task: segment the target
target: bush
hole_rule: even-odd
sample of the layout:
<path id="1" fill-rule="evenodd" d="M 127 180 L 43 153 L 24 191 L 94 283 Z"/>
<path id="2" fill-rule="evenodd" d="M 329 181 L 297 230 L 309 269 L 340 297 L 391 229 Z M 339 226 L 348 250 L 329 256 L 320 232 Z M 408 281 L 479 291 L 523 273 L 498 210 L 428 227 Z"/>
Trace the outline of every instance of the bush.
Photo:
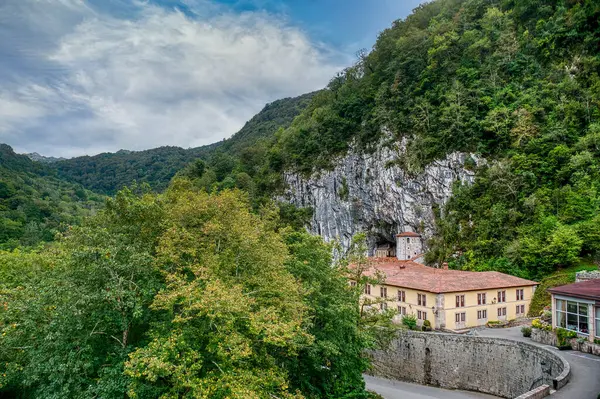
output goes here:
<path id="1" fill-rule="evenodd" d="M 424 320 L 423 323 L 422 330 L 425 331 L 430 331 L 432 330 L 430 321 L 428 320 Z"/>
<path id="2" fill-rule="evenodd" d="M 403 316 L 402 320 L 402 324 L 406 327 L 411 330 L 415 330 L 417 327 L 417 320 L 415 316 L 411 314 Z"/>
<path id="3" fill-rule="evenodd" d="M 531 337 L 532 329 L 533 328 L 525 326 L 521 328 L 521 330 L 523 337 Z"/>
<path id="4" fill-rule="evenodd" d="M 557 342 L 559 348 L 565 348 L 571 344 L 568 341 L 569 339 L 577 337 L 577 333 L 561 328 L 557 328 L 556 330 Z"/>
<path id="5" fill-rule="evenodd" d="M 541 320 L 539 319 L 534 319 L 532 322 L 532 327 L 535 328 L 539 329 L 543 329 L 543 324 Z"/>

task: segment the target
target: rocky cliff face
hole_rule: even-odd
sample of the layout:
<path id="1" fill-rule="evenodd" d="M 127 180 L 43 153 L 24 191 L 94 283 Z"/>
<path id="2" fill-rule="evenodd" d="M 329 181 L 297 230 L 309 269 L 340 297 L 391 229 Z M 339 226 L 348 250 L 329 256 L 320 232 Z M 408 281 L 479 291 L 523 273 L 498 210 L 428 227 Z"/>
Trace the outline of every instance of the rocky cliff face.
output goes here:
<path id="1" fill-rule="evenodd" d="M 451 195 L 453 182 L 459 180 L 469 183 L 473 181 L 473 173 L 465 168 L 465 160 L 469 157 L 479 164 L 480 160 L 472 154 L 452 153 L 443 160 L 437 161 L 427 166 L 423 172 L 416 176 L 410 176 L 397 166 L 388 166 L 389 162 L 395 160 L 402 148 L 394 149 L 378 145 L 378 150 L 370 155 L 354 150 L 349 151 L 347 155 L 335 162 L 333 170 L 319 173 L 307 178 L 289 172 L 284 176 L 288 186 L 283 199 L 299 207 L 311 207 L 315 210 L 308 230 L 323 237 L 328 241 L 339 239 L 344 249 L 348 248 L 353 235 L 360 232 L 367 232 L 369 239 L 369 246 L 372 250 L 377 244 L 389 242 L 395 243 L 395 234 L 406 231 L 420 232 L 426 240 L 434 234 L 434 209 L 444 204 Z"/>

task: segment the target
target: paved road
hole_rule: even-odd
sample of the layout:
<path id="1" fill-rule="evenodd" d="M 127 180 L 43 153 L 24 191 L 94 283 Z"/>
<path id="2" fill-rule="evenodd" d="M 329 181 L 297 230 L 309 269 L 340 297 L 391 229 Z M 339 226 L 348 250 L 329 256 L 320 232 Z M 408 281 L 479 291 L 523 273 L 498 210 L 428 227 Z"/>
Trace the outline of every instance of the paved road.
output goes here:
<path id="1" fill-rule="evenodd" d="M 378 393 L 386 399 L 497 399 L 497 397 L 478 393 L 454 390 L 449 390 L 399 381 L 394 381 L 368 376 L 364 376 L 367 389 Z"/>
<path id="2" fill-rule="evenodd" d="M 546 348 L 557 352 L 567 360 L 571 367 L 571 377 L 569 383 L 550 397 L 553 399 L 597 399 L 600 392 L 600 357 L 576 351 L 558 351 L 555 347 L 540 344 L 535 342 L 528 338 L 524 338 L 520 331 L 520 327 L 512 327 L 514 328 L 496 329 L 484 329 L 476 331 L 476 335 L 490 337 L 494 337 L 505 338 L 525 342 Z"/>

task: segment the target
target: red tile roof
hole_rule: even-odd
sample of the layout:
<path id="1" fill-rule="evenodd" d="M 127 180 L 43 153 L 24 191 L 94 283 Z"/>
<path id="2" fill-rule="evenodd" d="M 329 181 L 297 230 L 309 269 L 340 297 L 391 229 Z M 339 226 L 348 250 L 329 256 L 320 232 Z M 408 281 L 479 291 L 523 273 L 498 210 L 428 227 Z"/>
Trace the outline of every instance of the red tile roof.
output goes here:
<path id="1" fill-rule="evenodd" d="M 411 232 L 402 232 L 404 233 L 397 234 L 396 237 L 421 237 L 421 235 L 417 233 Z"/>
<path id="2" fill-rule="evenodd" d="M 547 291 L 553 294 L 557 294 L 593 300 L 600 301 L 600 279 L 584 281 L 566 285 L 556 287 L 548 289 Z"/>
<path id="3" fill-rule="evenodd" d="M 538 285 L 536 282 L 498 272 L 477 272 L 442 269 L 430 267 L 411 261 L 403 261 L 387 258 L 377 258 L 373 260 L 372 268 L 366 274 L 373 275 L 378 272 L 384 275 L 386 285 L 401 287 L 436 293 L 458 292 Z"/>

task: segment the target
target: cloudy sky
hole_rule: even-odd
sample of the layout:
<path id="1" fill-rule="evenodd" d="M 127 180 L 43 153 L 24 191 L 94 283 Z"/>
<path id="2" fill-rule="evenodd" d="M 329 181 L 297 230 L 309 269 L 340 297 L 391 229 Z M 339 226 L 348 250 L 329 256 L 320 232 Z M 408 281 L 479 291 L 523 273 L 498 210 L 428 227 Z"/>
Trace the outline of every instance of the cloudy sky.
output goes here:
<path id="1" fill-rule="evenodd" d="M 324 87 L 334 74 L 353 62 L 356 49 L 372 47 L 379 31 L 389 26 L 393 20 L 404 17 L 423 0 L 93 0 L 0 0 L 0 142 L 8 143 L 18 152 L 38 152 L 44 155 L 68 157 L 122 149 L 139 150 L 165 145 L 193 147 L 211 143 L 230 136 L 267 103 L 280 98 L 298 95 Z"/>

